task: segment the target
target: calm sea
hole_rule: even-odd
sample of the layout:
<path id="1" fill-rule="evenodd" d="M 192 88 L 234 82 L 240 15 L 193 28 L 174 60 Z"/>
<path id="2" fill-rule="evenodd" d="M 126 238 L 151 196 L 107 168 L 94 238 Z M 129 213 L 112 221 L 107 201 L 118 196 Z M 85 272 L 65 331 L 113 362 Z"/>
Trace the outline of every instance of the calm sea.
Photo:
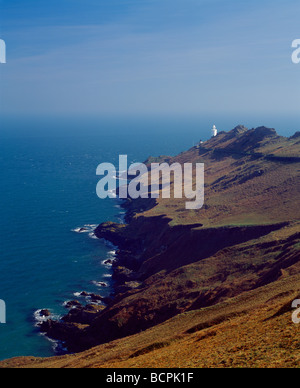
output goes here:
<path id="1" fill-rule="evenodd" d="M 129 162 L 143 161 L 150 155 L 174 155 L 192 146 L 194 142 L 208 138 L 210 134 L 211 122 L 192 122 L 188 123 L 172 121 L 130 122 L 81 122 L 62 120 L 61 123 L 41 120 L 40 122 L 8 122 L 2 126 L 0 137 L 1 189 L 0 216 L 1 227 L 0 284 L 0 298 L 6 302 L 7 312 L 7 324 L 0 324 L 0 360 L 16 356 L 54 356 L 54 344 L 38 333 L 36 326 L 35 314 L 37 310 L 44 308 L 50 309 L 53 314 L 59 316 L 67 312 L 62 303 L 68 300 L 76 299 L 79 292 L 83 291 L 94 292 L 106 295 L 110 293 L 110 269 L 101 262 L 113 254 L 113 248 L 94 238 L 91 232 L 96 224 L 109 220 L 121 220 L 123 213 L 115 199 L 101 200 L 96 196 L 96 186 L 98 179 L 95 172 L 98 164 L 102 162 L 110 162 L 117 165 L 119 154 L 127 154 Z M 87 225 L 88 233 L 76 233 L 76 229 Z M 99 287 L 99 282 L 107 282 L 108 288 Z"/>

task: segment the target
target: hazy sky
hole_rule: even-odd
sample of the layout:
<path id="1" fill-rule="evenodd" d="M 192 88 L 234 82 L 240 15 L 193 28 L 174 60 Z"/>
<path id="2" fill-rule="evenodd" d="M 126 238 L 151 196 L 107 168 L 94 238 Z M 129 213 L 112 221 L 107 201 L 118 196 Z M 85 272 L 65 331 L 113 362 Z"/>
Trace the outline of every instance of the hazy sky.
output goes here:
<path id="1" fill-rule="evenodd" d="M 299 0 L 65 0 L 2 0 L 0 4 L 0 37 L 7 43 L 7 64 L 0 66 L 1 115 L 75 115 L 155 114 L 205 114 L 215 112 L 232 114 L 236 113 L 297 115 L 299 111 L 300 95 L 300 65 L 291 63 L 292 41 L 300 36 L 299 22 L 300 8 Z"/>

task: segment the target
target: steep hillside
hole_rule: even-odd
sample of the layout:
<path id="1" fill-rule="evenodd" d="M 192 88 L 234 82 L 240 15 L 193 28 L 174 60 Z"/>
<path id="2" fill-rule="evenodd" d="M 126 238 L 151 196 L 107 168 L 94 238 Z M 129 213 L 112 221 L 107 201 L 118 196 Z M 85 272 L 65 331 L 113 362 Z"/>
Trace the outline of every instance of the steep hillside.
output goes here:
<path id="1" fill-rule="evenodd" d="M 209 307 L 186 312 L 140 333 L 107 343 L 77 354 L 47 358 L 22 357 L 0 362 L 0 368 L 156 368 L 173 368 L 232 367 L 268 368 L 299 367 L 300 355 L 299 325 L 295 325 L 291 319 L 291 304 L 293 300 L 300 297 L 300 275 L 293 275 L 277 282 L 240 295 L 225 302 Z"/>
<path id="2" fill-rule="evenodd" d="M 275 130 L 263 127 L 248 130 L 241 125 L 229 132 L 225 132 L 175 157 L 148 158 L 148 164 L 161 161 L 172 163 L 205 163 L 205 200 L 203 209 L 185 210 L 186 199 L 138 199 L 124 203 L 127 213 L 127 224 L 104 223 L 97 228 L 96 235 L 119 246 L 118 259 L 114 266 L 115 294 L 104 300 L 106 307 L 80 306 L 72 310 L 60 321 L 49 320 L 41 327 L 50 337 L 64 341 L 69 350 L 76 352 L 99 346 L 80 355 L 50 360 L 32 360 L 35 366 L 52 366 L 56 363 L 61 366 L 217 366 L 257 366 L 272 365 L 291 366 L 299 361 L 298 327 L 291 322 L 291 302 L 300 292 L 300 219 L 299 202 L 300 140 L 297 134 L 289 138 L 279 137 Z M 264 330 L 269 330 L 284 346 L 279 349 L 277 344 L 272 346 L 271 335 L 259 346 Z M 30 359 L 11 360 L 12 365 L 30 365 Z M 283 305 L 287 306 L 282 314 L 276 315 Z M 287 353 L 287 341 L 292 352 Z M 280 356 L 276 363 L 276 351 Z M 209 355 L 213 348 L 215 356 Z M 246 340 L 249 335 L 253 340 Z"/>

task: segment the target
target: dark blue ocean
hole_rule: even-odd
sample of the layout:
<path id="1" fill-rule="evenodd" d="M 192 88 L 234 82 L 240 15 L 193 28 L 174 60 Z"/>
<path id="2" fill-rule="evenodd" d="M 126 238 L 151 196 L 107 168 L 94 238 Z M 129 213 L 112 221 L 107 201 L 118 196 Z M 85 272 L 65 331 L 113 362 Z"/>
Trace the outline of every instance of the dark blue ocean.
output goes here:
<path id="1" fill-rule="evenodd" d="M 127 154 L 129 162 L 143 162 L 149 155 L 174 155 L 191 147 L 196 141 L 208 139 L 213 122 L 209 119 L 202 121 L 192 120 L 111 120 L 30 120 L 6 120 L 1 123 L 0 136 L 1 190 L 0 215 L 1 228 L 0 283 L 0 298 L 6 302 L 7 324 L 0 324 L 0 359 L 18 356 L 50 356 L 55 354 L 54 344 L 41 335 L 36 327 L 35 312 L 43 308 L 50 309 L 54 315 L 59 316 L 67 312 L 62 303 L 77 298 L 76 293 L 86 291 L 107 295 L 111 291 L 110 268 L 101 263 L 113 253 L 113 248 L 94 238 L 92 234 L 93 227 L 104 221 L 121 220 L 123 213 L 117 201 L 112 199 L 100 200 L 96 194 L 96 185 L 99 179 L 96 175 L 96 169 L 99 163 L 108 162 L 118 165 L 118 155 Z M 223 129 L 228 130 L 240 123 L 229 119 Z M 285 132 L 283 128 L 281 134 L 291 135 L 298 128 L 292 127 Z M 87 225 L 88 233 L 76 233 L 76 229 Z M 99 287 L 97 282 L 107 282 L 108 288 Z"/>

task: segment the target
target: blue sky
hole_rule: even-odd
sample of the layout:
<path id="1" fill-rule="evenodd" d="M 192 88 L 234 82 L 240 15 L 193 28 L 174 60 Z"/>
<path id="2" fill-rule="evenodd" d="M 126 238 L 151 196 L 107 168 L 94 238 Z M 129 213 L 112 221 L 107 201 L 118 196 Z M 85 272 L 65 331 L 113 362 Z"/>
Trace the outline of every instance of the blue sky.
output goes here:
<path id="1" fill-rule="evenodd" d="M 300 36 L 299 24 L 300 0 L 254 0 L 250 1 L 232 0 L 37 0 L 1 0 L 0 5 L 0 37 L 7 43 L 7 64 L 0 66 L 1 114 L 7 116 L 26 115 L 51 116 L 170 115 L 232 114 L 297 116 L 300 102 L 300 66 L 291 63 L 292 41 Z"/>

